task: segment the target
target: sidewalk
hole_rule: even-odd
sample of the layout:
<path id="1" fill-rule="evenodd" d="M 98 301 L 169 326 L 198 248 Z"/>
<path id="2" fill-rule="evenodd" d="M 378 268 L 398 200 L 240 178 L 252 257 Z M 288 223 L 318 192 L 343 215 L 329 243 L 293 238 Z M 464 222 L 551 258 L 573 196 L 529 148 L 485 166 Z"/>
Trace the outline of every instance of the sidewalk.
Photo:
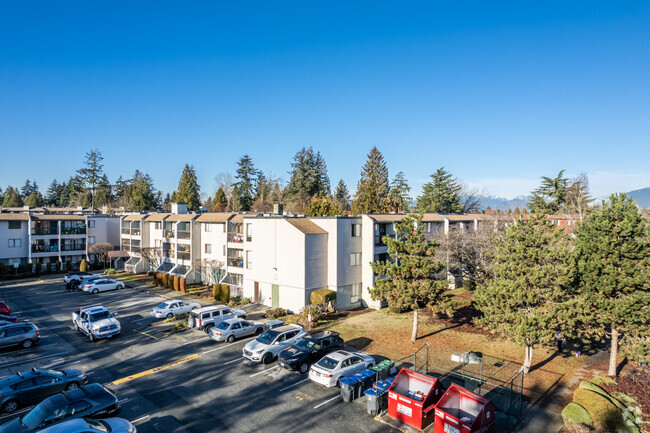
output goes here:
<path id="1" fill-rule="evenodd" d="M 609 355 L 609 351 L 599 351 L 587 359 L 579 369 L 561 386 L 535 406 L 529 408 L 524 414 L 524 419 L 516 431 L 522 433 L 557 433 L 563 426 L 563 421 L 561 416 L 561 412 L 566 405 L 572 401 L 573 392 L 583 380 L 591 380 L 597 376 L 606 374 L 608 365 Z"/>

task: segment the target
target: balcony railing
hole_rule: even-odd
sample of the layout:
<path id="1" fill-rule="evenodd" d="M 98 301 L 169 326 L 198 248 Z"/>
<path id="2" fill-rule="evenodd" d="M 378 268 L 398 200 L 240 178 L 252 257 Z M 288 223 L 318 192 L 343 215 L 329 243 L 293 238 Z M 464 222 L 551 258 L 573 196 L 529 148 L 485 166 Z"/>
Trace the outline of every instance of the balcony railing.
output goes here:
<path id="1" fill-rule="evenodd" d="M 62 251 L 85 251 L 86 247 L 85 245 L 62 245 L 61 250 Z"/>
<path id="2" fill-rule="evenodd" d="M 121 234 L 126 235 L 130 235 L 130 229 L 128 228 L 122 228 L 121 230 Z"/>
<path id="3" fill-rule="evenodd" d="M 36 227 L 31 230 L 32 235 L 58 235 L 58 230 L 57 228 L 53 228 L 45 227 L 47 228 L 40 227 Z"/>
<path id="4" fill-rule="evenodd" d="M 56 252 L 58 252 L 58 245 L 32 245 L 31 248 L 31 252 L 34 253 Z"/>
<path id="5" fill-rule="evenodd" d="M 243 258 L 229 257 L 228 256 L 227 261 L 228 266 L 237 267 L 243 267 Z"/>
<path id="6" fill-rule="evenodd" d="M 228 242 L 239 243 L 243 243 L 244 241 L 244 234 L 230 233 L 227 235 L 227 240 Z"/>
<path id="7" fill-rule="evenodd" d="M 172 230 L 165 230 L 164 229 L 163 234 L 165 238 L 170 238 L 174 237 L 174 231 Z"/>
<path id="8" fill-rule="evenodd" d="M 180 239 L 190 239 L 190 231 L 184 231 L 178 230 L 177 233 L 177 238 Z"/>
<path id="9" fill-rule="evenodd" d="M 64 235 L 82 235 L 86 234 L 86 228 L 84 227 L 80 227 L 68 228 L 62 227 L 61 230 L 61 234 Z"/>
<path id="10" fill-rule="evenodd" d="M 177 258 L 181 260 L 190 260 L 191 258 L 191 254 L 187 252 L 178 252 L 177 254 Z"/>
<path id="11" fill-rule="evenodd" d="M 141 251 L 141 247 L 139 246 L 131 246 L 130 250 L 131 252 L 140 253 Z"/>
<path id="12" fill-rule="evenodd" d="M 140 229 L 137 229 L 135 228 L 131 230 L 131 235 L 136 236 L 140 236 L 141 234 L 141 233 Z"/>
<path id="13" fill-rule="evenodd" d="M 164 256 L 162 257 L 169 258 L 174 257 L 174 251 L 172 250 L 163 250 L 162 255 Z"/>

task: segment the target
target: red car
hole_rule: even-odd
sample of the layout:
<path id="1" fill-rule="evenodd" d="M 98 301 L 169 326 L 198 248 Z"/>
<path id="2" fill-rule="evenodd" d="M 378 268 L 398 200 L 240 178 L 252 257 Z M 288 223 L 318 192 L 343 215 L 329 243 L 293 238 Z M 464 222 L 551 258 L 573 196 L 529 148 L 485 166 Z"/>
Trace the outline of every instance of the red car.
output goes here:
<path id="1" fill-rule="evenodd" d="M 0 301 L 0 314 L 9 315 L 10 315 L 10 308 L 2 301 Z"/>

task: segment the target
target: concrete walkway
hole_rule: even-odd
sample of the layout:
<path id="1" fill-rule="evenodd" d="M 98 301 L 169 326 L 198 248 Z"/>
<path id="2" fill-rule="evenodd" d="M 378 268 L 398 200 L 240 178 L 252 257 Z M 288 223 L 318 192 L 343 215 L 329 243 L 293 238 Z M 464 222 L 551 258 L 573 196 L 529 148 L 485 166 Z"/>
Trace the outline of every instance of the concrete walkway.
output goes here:
<path id="1" fill-rule="evenodd" d="M 609 356 L 609 351 L 598 351 L 597 353 L 589 357 L 583 364 L 563 385 L 559 387 L 550 395 L 533 407 L 528 408 L 524 415 L 524 420 L 516 430 L 517 432 L 526 433 L 557 433 L 563 426 L 563 421 L 561 415 L 562 410 L 572 399 L 573 393 L 581 381 L 586 380 L 588 381 L 599 375 L 605 375 L 607 371 Z"/>

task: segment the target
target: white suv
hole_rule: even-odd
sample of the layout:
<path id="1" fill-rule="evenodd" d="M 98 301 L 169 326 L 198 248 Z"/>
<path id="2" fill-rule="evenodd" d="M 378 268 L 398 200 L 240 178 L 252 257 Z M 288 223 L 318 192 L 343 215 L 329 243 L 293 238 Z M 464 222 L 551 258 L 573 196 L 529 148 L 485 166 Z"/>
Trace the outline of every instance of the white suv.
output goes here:
<path id="1" fill-rule="evenodd" d="M 207 333 L 215 326 L 225 320 L 236 318 L 246 319 L 246 313 L 244 310 L 234 309 L 224 305 L 214 305 L 211 306 L 195 309 L 190 312 L 188 319 L 188 327 L 203 330 Z"/>
<path id="2" fill-rule="evenodd" d="M 291 346 L 307 334 L 302 327 L 298 325 L 291 324 L 267 330 L 256 339 L 247 343 L 243 350 L 243 357 L 250 361 L 268 364 L 278 357 L 280 352 Z"/>

